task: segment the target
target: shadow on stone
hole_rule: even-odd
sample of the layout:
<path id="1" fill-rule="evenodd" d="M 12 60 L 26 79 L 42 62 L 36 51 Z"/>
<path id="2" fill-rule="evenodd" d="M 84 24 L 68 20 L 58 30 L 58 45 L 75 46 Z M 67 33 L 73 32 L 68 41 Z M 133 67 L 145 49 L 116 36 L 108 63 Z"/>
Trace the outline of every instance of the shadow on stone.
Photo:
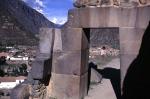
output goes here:
<path id="1" fill-rule="evenodd" d="M 150 70 L 149 72 L 150 68 L 150 59 L 149 61 L 150 53 L 150 44 L 149 46 L 150 38 L 150 22 L 143 36 L 142 41 L 142 42 L 139 53 L 135 60 L 133 61 L 129 67 L 126 75 L 124 80 L 123 87 L 123 92 L 122 99 L 150 99 L 150 95 L 148 89 L 149 91 L 150 85 Z"/>
<path id="2" fill-rule="evenodd" d="M 96 64 L 95 64 L 92 62 L 89 64 L 89 79 L 91 75 L 90 74 L 91 74 L 90 71 L 91 68 L 95 69 L 97 72 L 101 74 L 103 78 L 110 79 L 112 85 L 117 98 L 117 99 L 121 99 L 121 95 L 120 80 L 120 69 L 110 68 L 98 69 Z M 88 89 L 90 84 L 90 79 L 88 82 L 89 82 L 88 85 Z"/>

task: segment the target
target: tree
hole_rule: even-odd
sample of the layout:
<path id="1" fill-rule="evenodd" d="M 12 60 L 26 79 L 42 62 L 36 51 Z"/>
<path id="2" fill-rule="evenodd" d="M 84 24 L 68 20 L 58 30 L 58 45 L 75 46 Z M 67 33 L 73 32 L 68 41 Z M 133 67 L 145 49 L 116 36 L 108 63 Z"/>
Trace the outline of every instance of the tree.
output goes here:
<path id="1" fill-rule="evenodd" d="M 27 69 L 27 65 L 23 63 L 24 64 L 21 64 L 22 69 L 25 70 Z"/>
<path id="2" fill-rule="evenodd" d="M 5 76 L 5 72 L 4 71 L 0 69 L 0 76 L 3 77 Z"/>
<path id="3" fill-rule="evenodd" d="M 6 63 L 6 57 L 5 56 L 1 56 L 0 59 L 0 65 L 2 65 Z"/>

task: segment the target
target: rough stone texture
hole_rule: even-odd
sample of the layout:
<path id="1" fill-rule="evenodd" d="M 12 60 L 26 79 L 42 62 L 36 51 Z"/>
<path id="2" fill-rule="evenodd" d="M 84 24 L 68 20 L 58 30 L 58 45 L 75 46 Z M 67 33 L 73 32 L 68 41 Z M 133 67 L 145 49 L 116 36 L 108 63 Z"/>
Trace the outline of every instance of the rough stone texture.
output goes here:
<path id="1" fill-rule="evenodd" d="M 89 48 L 88 39 L 82 28 L 68 28 L 60 30 L 56 29 L 55 34 L 54 46 L 53 50 L 54 52 L 61 51 L 65 52 L 68 51 L 78 51 L 83 50 Z"/>
<path id="2" fill-rule="evenodd" d="M 87 75 L 89 74 L 85 73 L 84 75 L 80 76 L 71 75 L 57 74 L 53 73 L 52 76 L 51 80 L 49 85 L 52 87 L 48 87 L 53 89 L 54 90 L 50 93 L 46 93 L 48 94 L 48 97 L 52 97 L 58 99 L 83 99 L 84 96 L 87 95 Z M 48 90 L 50 90 L 49 88 Z"/>
<path id="3" fill-rule="evenodd" d="M 108 7 L 90 8 L 87 8 L 73 9 L 69 11 L 69 15 L 68 15 L 70 19 L 68 21 L 68 26 L 73 27 L 93 28 L 108 27 L 132 27 L 145 28 L 147 25 L 147 20 L 148 22 L 150 18 L 150 14 L 149 12 L 150 6 L 147 6 L 145 7 L 126 8 L 122 8 Z M 105 21 L 104 19 L 105 17 Z"/>
<path id="4" fill-rule="evenodd" d="M 70 75 L 68 74 L 77 75 L 81 75 L 88 71 L 88 58 L 89 54 L 88 53 L 88 48 L 87 50 L 77 51 L 70 52 L 72 51 L 64 52 L 57 52 L 53 53 L 53 61 L 52 66 L 53 64 L 52 72 L 58 73 L 61 74 L 66 74 Z"/>
<path id="5" fill-rule="evenodd" d="M 48 75 L 50 75 L 52 66 L 52 53 L 54 44 L 55 30 L 52 28 L 41 28 L 40 31 L 39 37 L 40 35 L 39 47 L 37 51 L 36 59 L 35 60 L 32 64 L 34 65 L 32 65 L 31 74 L 33 79 L 42 79 Z"/>
<path id="6" fill-rule="evenodd" d="M 38 57 L 34 60 L 36 61 L 33 61 L 32 69 L 31 70 L 31 74 L 33 79 L 42 79 L 48 75 L 50 75 L 52 66 L 51 63 L 52 65 L 52 60 L 49 58 L 42 57 Z M 40 56 L 42 56 L 41 54 Z"/>
<path id="7" fill-rule="evenodd" d="M 117 0 L 74 0 L 74 6 L 78 8 L 83 7 L 94 7 L 107 6 L 111 6 L 115 5 L 119 6 L 119 1 Z"/>
<path id="8" fill-rule="evenodd" d="M 25 84 L 22 84 L 17 86 L 12 90 L 10 97 L 12 98 L 10 99 L 29 99 L 30 94 L 29 91 L 30 93 L 29 85 Z"/>
<path id="9" fill-rule="evenodd" d="M 77 27 L 90 28 L 108 27 L 117 27 L 119 26 L 119 22 L 118 17 L 119 19 L 120 10 L 119 8 L 109 7 L 100 7 L 98 8 L 85 8 L 75 9 L 68 11 L 70 12 L 68 13 L 72 15 L 69 15 L 69 19 L 71 16 L 71 20 L 69 20 L 68 24 L 73 27 Z M 77 22 L 73 22 L 77 20 L 78 20 Z M 104 19 L 105 16 L 105 21 Z"/>

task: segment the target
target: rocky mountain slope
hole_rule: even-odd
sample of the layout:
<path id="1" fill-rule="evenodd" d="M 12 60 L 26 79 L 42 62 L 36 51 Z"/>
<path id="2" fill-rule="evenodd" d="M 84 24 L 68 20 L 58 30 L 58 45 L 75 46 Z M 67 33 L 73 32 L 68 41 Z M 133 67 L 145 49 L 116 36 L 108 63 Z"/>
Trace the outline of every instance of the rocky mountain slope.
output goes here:
<path id="1" fill-rule="evenodd" d="M 116 49 L 119 49 L 119 29 L 117 28 L 101 28 L 97 29 L 90 29 L 90 47 L 100 47 L 104 45 L 106 45 Z"/>
<path id="2" fill-rule="evenodd" d="M 54 27 L 54 24 L 47 19 L 41 14 L 39 13 L 35 10 L 26 5 L 23 1 L 19 0 L 0 0 L 0 43 L 3 44 L 7 44 L 9 43 L 14 44 L 33 45 L 37 44 L 37 40 L 36 35 L 37 34 L 39 33 L 39 29 L 43 27 Z"/>

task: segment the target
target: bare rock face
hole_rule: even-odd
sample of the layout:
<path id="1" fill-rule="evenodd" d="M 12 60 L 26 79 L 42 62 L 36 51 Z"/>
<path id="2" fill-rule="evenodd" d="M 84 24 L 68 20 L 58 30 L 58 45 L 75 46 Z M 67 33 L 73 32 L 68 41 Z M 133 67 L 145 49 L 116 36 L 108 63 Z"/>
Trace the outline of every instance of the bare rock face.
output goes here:
<path id="1" fill-rule="evenodd" d="M 23 1 L 19 0 L 0 0 L 0 39 L 1 37 L 0 42 L 4 42 L 9 43 L 9 42 L 17 44 L 31 44 L 31 45 L 36 43 L 37 41 L 35 35 L 39 33 L 40 28 L 45 27 L 54 27 L 54 24 L 48 20 L 41 14 L 36 11 L 25 4 Z"/>

